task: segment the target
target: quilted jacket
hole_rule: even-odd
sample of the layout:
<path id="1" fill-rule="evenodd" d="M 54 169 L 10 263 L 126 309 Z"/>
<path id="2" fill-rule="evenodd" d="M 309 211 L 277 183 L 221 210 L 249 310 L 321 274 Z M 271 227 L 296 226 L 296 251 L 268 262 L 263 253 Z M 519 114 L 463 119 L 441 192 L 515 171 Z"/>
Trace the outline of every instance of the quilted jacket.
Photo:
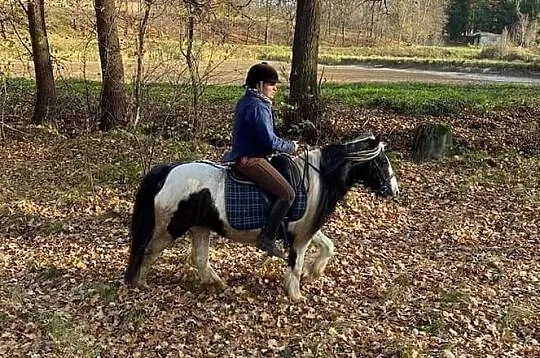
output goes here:
<path id="1" fill-rule="evenodd" d="M 274 131 L 274 122 L 271 108 L 271 104 L 265 101 L 260 97 L 250 91 L 246 91 L 244 95 L 238 102 L 236 106 L 233 125 L 232 142 L 232 149 L 224 155 L 223 162 L 233 161 L 243 156 L 254 157 L 263 157 L 268 155 L 275 151 L 291 153 L 294 151 L 294 143 L 277 136 Z"/>

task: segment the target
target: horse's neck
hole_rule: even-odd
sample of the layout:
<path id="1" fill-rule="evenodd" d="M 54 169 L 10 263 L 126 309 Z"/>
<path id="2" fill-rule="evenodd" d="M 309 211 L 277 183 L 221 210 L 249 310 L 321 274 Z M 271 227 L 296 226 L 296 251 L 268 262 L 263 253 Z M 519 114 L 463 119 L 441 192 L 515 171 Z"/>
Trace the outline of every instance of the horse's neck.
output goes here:
<path id="1" fill-rule="evenodd" d="M 328 217 L 335 209 L 339 201 L 342 200 L 349 188 L 344 185 L 342 166 L 347 164 L 344 162 L 336 166 L 334 171 L 329 172 L 327 168 L 322 168 L 322 166 L 336 164 L 338 163 L 323 163 L 323 152 L 319 150 L 309 153 L 309 163 L 318 169 L 310 168 L 311 181 L 312 186 L 316 186 L 316 194 L 312 193 L 314 209 L 314 228 L 319 229 L 328 218 Z M 304 162 L 300 164 L 304 166 L 309 164 Z"/>
<path id="2" fill-rule="evenodd" d="M 295 157 L 294 160 L 295 163 L 298 167 L 302 176 L 306 173 L 311 177 L 316 177 L 318 180 L 319 173 L 321 154 L 320 148 L 315 150 L 310 150 L 307 154 L 303 153 Z"/>

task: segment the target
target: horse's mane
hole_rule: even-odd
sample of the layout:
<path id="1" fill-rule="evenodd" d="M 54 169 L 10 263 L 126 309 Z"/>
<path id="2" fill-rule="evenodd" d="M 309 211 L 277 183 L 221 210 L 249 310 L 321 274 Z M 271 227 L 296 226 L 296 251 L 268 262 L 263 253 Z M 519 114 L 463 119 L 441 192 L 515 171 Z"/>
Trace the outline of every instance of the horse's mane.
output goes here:
<path id="1" fill-rule="evenodd" d="M 342 199 L 350 188 L 352 184 L 347 182 L 347 175 L 350 169 L 350 163 L 346 158 L 347 154 L 343 145 L 330 145 L 325 147 L 321 148 L 320 171 L 320 181 L 321 188 L 319 202 L 316 209 L 313 232 L 317 231 L 323 224 L 327 218 L 335 209 L 338 201 Z"/>

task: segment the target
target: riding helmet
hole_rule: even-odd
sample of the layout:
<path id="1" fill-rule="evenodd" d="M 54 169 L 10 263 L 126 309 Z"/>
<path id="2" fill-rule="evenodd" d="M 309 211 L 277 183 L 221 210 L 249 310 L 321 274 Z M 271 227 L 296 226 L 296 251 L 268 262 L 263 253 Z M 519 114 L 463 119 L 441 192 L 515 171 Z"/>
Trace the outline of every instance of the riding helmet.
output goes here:
<path id="1" fill-rule="evenodd" d="M 269 63 L 264 62 L 253 65 L 249 70 L 245 82 L 245 86 L 252 88 L 256 87 L 257 83 L 261 82 L 275 83 L 279 83 L 279 77 L 277 72 Z"/>

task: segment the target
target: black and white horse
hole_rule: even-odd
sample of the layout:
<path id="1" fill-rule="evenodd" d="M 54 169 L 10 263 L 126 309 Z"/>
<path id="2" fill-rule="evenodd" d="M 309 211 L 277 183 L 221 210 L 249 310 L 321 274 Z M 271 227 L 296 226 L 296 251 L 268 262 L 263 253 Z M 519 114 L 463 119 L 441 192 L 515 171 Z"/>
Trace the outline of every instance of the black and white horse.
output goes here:
<path id="1" fill-rule="evenodd" d="M 130 257 L 125 276 L 126 283 L 132 285 L 146 285 L 146 277 L 148 270 L 159 254 L 177 238 L 190 231 L 192 240 L 192 257 L 202 284 L 225 285 L 208 263 L 209 237 L 211 231 L 235 241 L 254 245 L 259 229 L 239 230 L 232 227 L 228 220 L 225 203 L 225 183 L 229 168 L 214 163 L 201 161 L 178 164 L 167 164 L 154 167 L 143 179 L 137 194 L 132 221 Z M 289 297 L 293 300 L 303 299 L 300 290 L 300 281 L 302 274 L 317 277 L 322 274 L 333 252 L 333 243 L 319 230 L 338 203 L 355 183 L 360 183 L 382 196 L 398 196 L 398 184 L 389 160 L 385 153 L 384 146 L 378 139 L 370 135 L 341 144 L 335 144 L 307 151 L 293 159 L 300 170 L 306 190 L 306 208 L 301 218 L 287 224 L 287 230 L 290 240 L 288 267 L 284 277 L 284 284 Z M 321 250 L 313 262 L 304 269 L 304 255 L 311 242 Z"/>

